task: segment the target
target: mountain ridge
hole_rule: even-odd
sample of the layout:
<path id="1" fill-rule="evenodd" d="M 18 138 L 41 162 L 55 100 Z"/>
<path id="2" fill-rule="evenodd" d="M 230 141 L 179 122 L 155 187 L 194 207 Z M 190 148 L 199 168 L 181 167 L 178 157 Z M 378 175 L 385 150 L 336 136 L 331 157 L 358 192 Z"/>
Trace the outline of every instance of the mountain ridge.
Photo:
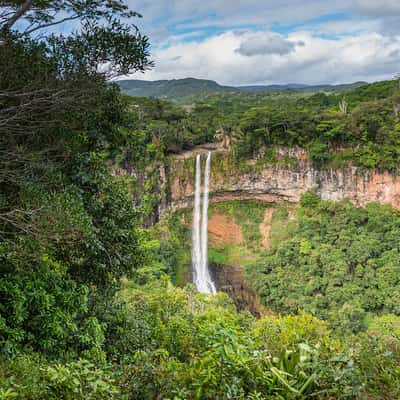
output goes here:
<path id="1" fill-rule="evenodd" d="M 336 91 L 347 91 L 366 84 L 367 83 L 362 81 L 346 84 L 330 85 L 332 84 L 322 85 L 292 84 L 253 85 L 235 86 L 221 85 L 212 80 L 192 78 L 191 77 L 182 79 L 162 80 L 151 81 L 132 79 L 121 80 L 116 82 L 124 93 L 132 96 L 170 99 L 189 96 L 206 93 L 239 93 L 243 92 L 248 93 L 275 92 L 289 91 L 306 92 L 312 92 L 310 93 L 325 91 L 331 92 Z"/>

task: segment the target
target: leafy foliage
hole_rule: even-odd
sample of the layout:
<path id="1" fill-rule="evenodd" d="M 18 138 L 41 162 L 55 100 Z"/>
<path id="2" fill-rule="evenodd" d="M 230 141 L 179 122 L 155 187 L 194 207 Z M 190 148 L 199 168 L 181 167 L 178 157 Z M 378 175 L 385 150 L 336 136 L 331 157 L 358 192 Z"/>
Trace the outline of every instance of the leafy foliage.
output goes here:
<path id="1" fill-rule="evenodd" d="M 398 108 L 400 100 L 397 81 L 385 81 L 361 86 L 345 93 L 345 97 L 340 93 L 318 93 L 314 94 L 284 93 L 233 93 L 201 95 L 194 98 L 186 99 L 181 106 L 164 100 L 155 99 L 131 98 L 132 112 L 136 122 L 143 126 L 140 135 L 145 144 L 153 143 L 163 152 L 178 152 L 198 144 L 216 140 L 214 136 L 217 130 L 222 129 L 237 138 L 233 142 L 234 153 L 239 159 L 256 158 L 277 146 L 300 146 L 306 148 L 311 159 L 321 166 L 338 165 L 349 162 L 364 168 L 383 168 L 395 170 L 399 161 Z M 345 113 L 340 108 L 344 98 L 347 105 Z"/>
<path id="2" fill-rule="evenodd" d="M 113 74 L 144 70 L 150 65 L 147 40 L 133 27 L 121 23 L 120 19 L 135 16 L 122 1 L 101 2 L 95 1 L 10 1 L 0 6 L 0 234 L 0 352 L 11 357 L 22 351 L 37 351 L 49 357 L 71 357 L 79 355 L 103 358 L 104 325 L 94 311 L 93 302 L 96 298 L 112 298 L 122 276 L 131 276 L 142 260 L 143 254 L 136 210 L 131 200 L 132 190 L 123 178 L 114 177 L 109 170 L 109 159 L 127 143 L 123 131 L 127 115 L 127 104 L 120 95 L 117 87 L 106 82 L 108 74 L 99 72 L 99 66 L 107 62 Z M 81 27 L 69 35 L 51 35 L 45 30 L 41 36 L 34 33 L 58 23 L 62 20 L 77 19 Z"/>
<path id="3" fill-rule="evenodd" d="M 0 399 L 5 400 L 14 398 L 24 400 L 40 400 L 45 398 L 51 400 L 61 399 L 76 400 L 84 400 L 88 399 L 92 400 L 113 399 L 119 398 L 119 391 L 109 369 L 105 366 L 97 367 L 91 362 L 83 359 L 65 364 L 55 363 L 50 363 L 44 359 L 36 355 L 29 356 L 20 356 L 14 359 L 5 360 L 1 360 L 1 364 L 4 368 L 0 374 L 1 389 L 0 390 Z"/>
<path id="4" fill-rule="evenodd" d="M 108 329 L 105 339 L 107 353 L 114 364 L 81 360 L 66 363 L 52 362 L 34 355 L 1 360 L 0 384 L 2 388 L 1 398 L 42 399 L 64 398 L 91 399 L 114 398 L 134 399 L 175 398 L 210 399 L 279 399 L 338 398 L 345 399 L 380 398 L 381 393 L 393 398 L 398 396 L 399 379 L 397 361 L 400 354 L 395 341 L 388 352 L 386 342 L 378 337 L 360 336 L 356 345 L 333 338 L 324 322 L 305 314 L 283 318 L 266 316 L 257 321 L 251 315 L 237 312 L 226 295 L 221 294 L 211 297 L 196 293 L 191 288 L 176 289 L 166 280 L 139 287 L 131 282 L 125 284 L 113 311 L 108 307 Z M 373 359 L 374 363 L 368 363 L 368 358 Z"/>
<path id="5" fill-rule="evenodd" d="M 232 139 L 235 157 L 264 156 L 274 162 L 273 145 L 304 145 L 315 162 L 325 165 L 339 156 L 331 151 L 346 146 L 341 156 L 365 167 L 397 167 L 400 125 L 394 107 L 398 102 L 397 88 L 390 82 L 368 85 L 346 94 L 346 107 L 336 108 L 343 94 L 241 94 L 204 96 L 185 108 L 166 101 L 125 97 L 106 79 L 151 67 L 148 41 L 129 20 L 139 15 L 119 1 L 2 1 L 0 14 L 0 399 L 221 399 L 400 398 L 399 341 L 397 330 L 387 326 L 398 318 L 399 216 L 391 210 L 372 205 L 362 211 L 346 203 L 336 205 L 322 202 L 313 194 L 303 197 L 299 225 L 272 238 L 273 249 L 258 266 L 257 285 L 264 300 L 279 312 L 295 312 L 304 307 L 309 313 L 283 317 L 265 316 L 257 321 L 250 314 L 237 312 L 227 295 L 204 296 L 191 288 L 175 289 L 165 275 L 170 274 L 177 283 L 185 282 L 180 269 L 187 261 L 187 232 L 178 218 L 170 217 L 169 230 L 161 225 L 149 229 L 159 202 L 157 174 L 167 174 L 164 164 L 167 155 L 213 140 L 216 128 Z M 232 217 L 245 220 L 244 234 L 249 243 L 261 241 L 256 228 L 263 217 L 263 206 L 227 205 Z M 369 324 L 369 333 L 346 339 L 336 338 L 327 327 L 358 332 Z M 49 34 L 49 28 L 74 19 L 77 29 L 65 35 Z M 125 177 L 118 172 L 118 165 L 128 166 Z M 288 214 L 284 210 L 275 219 L 281 222 Z"/>
<path id="6" fill-rule="evenodd" d="M 357 332 L 366 328 L 368 314 L 383 313 L 399 315 L 400 311 L 397 305 L 400 250 L 397 238 L 400 232 L 400 219 L 398 213 L 387 207 L 371 204 L 364 208 L 357 208 L 346 201 L 338 203 L 323 202 L 310 192 L 302 197 L 297 228 L 289 239 L 276 245 L 264 259 L 259 262 L 254 273 L 254 282 L 265 304 L 279 312 L 294 313 L 302 309 L 330 322 L 331 326 L 342 332 Z"/>

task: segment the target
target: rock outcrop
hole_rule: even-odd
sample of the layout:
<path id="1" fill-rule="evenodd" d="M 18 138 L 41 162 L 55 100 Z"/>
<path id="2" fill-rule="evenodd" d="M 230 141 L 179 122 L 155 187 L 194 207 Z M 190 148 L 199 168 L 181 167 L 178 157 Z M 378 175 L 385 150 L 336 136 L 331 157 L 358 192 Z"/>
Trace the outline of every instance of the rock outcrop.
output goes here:
<path id="1" fill-rule="evenodd" d="M 212 263 L 209 266 L 211 274 L 218 290 L 227 293 L 232 299 L 238 310 L 247 310 L 255 316 L 258 317 L 269 313 L 267 309 L 261 305 L 258 296 L 253 288 L 246 283 L 243 274 L 242 266 L 235 266 Z"/>
<path id="2" fill-rule="evenodd" d="M 372 170 L 363 170 L 351 165 L 338 169 L 329 169 L 319 168 L 309 160 L 304 149 L 277 149 L 278 161 L 270 164 L 261 164 L 255 160 L 251 160 L 241 169 L 231 161 L 228 153 L 216 153 L 212 165 L 210 202 L 214 202 L 244 199 L 256 199 L 271 202 L 279 201 L 298 202 L 302 194 L 308 190 L 315 189 L 322 199 L 336 201 L 347 198 L 358 206 L 363 206 L 370 202 L 377 202 L 383 204 L 388 204 L 400 210 L 400 176 L 394 175 L 387 171 Z M 193 199 L 193 174 L 190 168 L 179 163 L 188 163 L 188 157 L 184 159 L 176 159 L 169 176 L 168 191 L 168 200 L 165 204 L 166 209 L 174 209 L 191 207 Z"/>

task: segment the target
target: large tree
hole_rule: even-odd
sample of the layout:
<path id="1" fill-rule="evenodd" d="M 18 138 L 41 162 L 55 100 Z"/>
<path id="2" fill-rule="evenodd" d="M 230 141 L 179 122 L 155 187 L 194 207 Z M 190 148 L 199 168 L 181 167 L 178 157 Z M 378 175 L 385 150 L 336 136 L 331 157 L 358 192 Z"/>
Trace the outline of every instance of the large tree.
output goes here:
<path id="1" fill-rule="evenodd" d="M 118 146 L 123 146 L 125 138 L 122 127 L 126 119 L 125 106 L 116 86 L 110 83 L 109 78 L 150 68 L 148 37 L 142 35 L 131 20 L 141 16 L 128 8 L 123 0 L 100 1 L 94 0 L 38 0 L 0 2 L 0 240 L 15 240 L 16 235 L 27 235 L 42 245 L 48 246 L 50 241 L 59 258 L 70 264 L 70 272 L 88 282 L 106 282 L 134 267 L 135 238 L 132 234 L 132 223 L 129 218 L 134 216 L 129 204 L 123 205 L 126 195 L 107 176 L 106 160 Z M 70 205 L 60 207 L 43 200 L 47 193 L 63 193 L 66 189 L 69 193 L 66 198 Z M 82 213 L 86 228 L 68 218 L 69 206 L 77 208 L 73 213 Z M 60 218 L 62 224 L 44 222 Z M 61 25 L 69 29 L 60 34 Z M 87 242 L 77 247 L 76 241 Z"/>
<path id="2" fill-rule="evenodd" d="M 14 187 L 32 165 L 36 166 L 43 155 L 55 154 L 63 144 L 59 136 L 61 128 L 73 128 L 77 131 L 88 128 L 88 109 L 97 110 L 107 99 L 106 80 L 111 77 L 144 70 L 152 65 L 148 51 L 149 45 L 148 38 L 142 35 L 131 20 L 141 16 L 128 8 L 124 1 L 118 0 L 101 1 L 93 0 L 17 0 L 0 2 L 0 184 L 8 183 Z M 68 32 L 61 34 L 54 28 L 61 23 L 69 27 Z M 9 211 L 6 216 L 0 212 L 0 216 L 12 221 Z M 44 147 L 43 139 L 49 145 Z"/>
<path id="3" fill-rule="evenodd" d="M 137 217 L 127 185 L 111 175 L 107 167 L 114 153 L 126 144 L 130 131 L 124 127 L 129 120 L 124 101 L 117 86 L 109 82 L 111 77 L 143 70 L 151 66 L 148 41 L 130 20 L 140 15 L 132 11 L 121 0 L 52 0 L 17 0 L 0 2 L 0 352 L 14 352 L 26 346 L 49 353 L 51 347 L 55 354 L 86 348 L 94 326 L 101 333 L 98 325 L 88 326 L 84 320 L 92 321 L 90 307 L 97 293 L 101 293 L 99 299 L 109 298 L 121 277 L 131 274 L 142 262 L 143 253 L 137 228 Z M 79 344 L 79 337 L 84 338 L 85 345 Z"/>

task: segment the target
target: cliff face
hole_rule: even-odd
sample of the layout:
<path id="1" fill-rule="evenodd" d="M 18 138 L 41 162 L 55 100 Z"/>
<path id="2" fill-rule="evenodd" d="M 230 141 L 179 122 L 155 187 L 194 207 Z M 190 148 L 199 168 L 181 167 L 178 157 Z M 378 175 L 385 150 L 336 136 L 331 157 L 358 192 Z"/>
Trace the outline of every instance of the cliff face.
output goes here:
<path id="1" fill-rule="evenodd" d="M 277 149 L 278 159 L 277 163 L 261 165 L 257 160 L 251 160 L 242 168 L 238 168 L 230 158 L 228 153 L 215 153 L 212 163 L 210 202 L 214 202 L 241 199 L 256 199 L 271 202 L 282 200 L 292 202 L 298 202 L 302 194 L 307 191 L 315 188 L 323 200 L 331 200 L 335 201 L 348 198 L 356 205 L 362 206 L 370 202 L 377 202 L 383 204 L 389 204 L 400 210 L 400 176 L 393 176 L 387 171 L 370 170 L 363 171 L 351 165 L 341 169 L 324 169 L 316 167 L 307 157 L 304 149 Z M 168 200 L 164 205 L 169 209 L 173 209 L 191 207 L 193 199 L 194 190 L 193 186 L 194 172 L 188 163 L 189 159 L 175 159 L 170 166 L 168 189 Z"/>
<path id="2" fill-rule="evenodd" d="M 232 298 L 234 303 L 239 310 L 247 310 L 257 317 L 261 317 L 263 315 L 268 314 L 268 310 L 261 305 L 258 297 L 254 289 L 251 288 L 246 282 L 243 275 L 242 267 L 240 266 L 223 265 L 221 264 L 211 263 L 209 266 L 211 274 L 218 290 L 227 293 Z"/>

